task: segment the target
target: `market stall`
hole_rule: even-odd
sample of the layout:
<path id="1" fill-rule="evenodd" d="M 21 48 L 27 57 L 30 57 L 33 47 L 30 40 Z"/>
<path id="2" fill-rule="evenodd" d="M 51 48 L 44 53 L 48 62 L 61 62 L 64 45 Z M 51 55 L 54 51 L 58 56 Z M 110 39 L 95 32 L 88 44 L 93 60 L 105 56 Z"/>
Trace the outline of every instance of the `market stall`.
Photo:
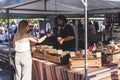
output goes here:
<path id="1" fill-rule="evenodd" d="M 91 0 L 91 1 L 89 0 L 88 3 L 88 7 L 87 5 L 84 1 L 83 3 L 83 5 L 80 1 L 77 0 L 73 2 L 73 0 L 72 0 L 66 1 L 68 2 L 70 3 L 66 3 L 66 2 L 65 0 L 62 2 L 59 0 L 44 0 L 46 1 L 38 0 L 31 0 L 30 2 L 28 1 L 24 2 L 26 3 L 14 4 L 16 5 L 2 7 L 2 13 L 6 13 L 7 11 L 7 18 L 14 17 L 9 15 L 11 14 L 9 13 L 17 13 L 21 14 L 22 13 L 27 14 L 29 13 L 33 15 L 34 13 L 35 15 L 38 14 L 44 15 L 51 14 L 68 14 L 66 13 L 73 14 L 84 13 L 84 11 L 85 10 L 86 20 L 86 26 L 87 24 L 87 6 L 90 13 L 90 11 L 92 12 L 97 10 L 97 13 L 99 9 L 105 11 L 101 13 L 104 13 L 108 10 L 111 9 L 112 13 L 115 9 L 116 11 L 117 12 L 119 12 L 119 3 L 115 2 L 113 2 L 105 0 L 99 0 L 99 2 L 96 1 L 98 0 Z M 36 61 L 37 64 L 34 64 L 34 59 L 33 61 L 33 72 L 35 71 L 40 71 L 38 70 L 37 69 L 42 69 L 44 73 L 41 73 L 42 76 L 41 75 L 42 79 L 43 80 L 49 79 L 54 80 L 50 77 L 49 76 L 51 75 L 47 75 L 50 73 L 47 73 L 48 71 L 48 69 L 46 68 L 50 67 L 45 65 L 43 63 L 40 63 L 44 65 L 41 65 L 40 66 L 39 63 L 39 62 Z M 64 69 L 62 69 L 64 76 L 62 76 L 63 78 L 63 80 L 65 80 L 71 77 L 66 76 L 69 74 L 66 74 L 69 69 L 67 66 L 64 71 Z M 86 73 L 82 76 L 81 76 L 82 78 L 76 76 L 79 76 L 79 74 L 75 75 L 78 79 L 78 80 L 84 78 L 84 76 L 87 76 L 87 62 L 85 62 L 85 71 Z M 86 28 L 85 38 L 86 44 L 85 49 L 87 49 L 87 30 Z M 38 72 L 36 75 L 32 75 L 34 79 L 35 77 L 34 76 L 38 75 L 37 74 L 41 74 Z M 47 58 L 47 59 L 51 61 L 52 58 L 51 57 Z M 38 80 L 40 80 L 40 75 L 37 76 L 36 79 L 38 76 Z M 35 68 L 37 70 L 34 70 L 34 65 L 35 66 L 37 67 L 39 68 Z M 46 54 L 42 56 L 44 57 L 42 58 L 45 58 Z M 89 74 L 90 74 L 88 70 L 88 75 L 90 78 Z M 87 58 L 86 56 L 85 60 L 86 59 L 85 61 L 87 61 Z M 46 63 L 48 62 L 45 61 L 41 61 Z M 84 5 L 86 9 L 85 9 L 84 8 L 83 6 L 84 3 Z M 85 50 L 85 53 L 87 53 L 87 50 Z M 92 6 L 94 5 L 92 4 L 98 4 L 96 5 Z M 110 76 L 107 76 L 111 78 L 111 74 Z M 58 58 L 56 59 L 60 59 L 62 58 Z M 74 3 L 74 4 L 69 4 L 72 3 Z M 55 74 L 54 72 L 51 73 Z M 57 69 L 58 71 L 60 70 L 58 69 Z M 117 71 L 119 71 L 118 68 Z M 112 71 L 108 72 L 111 73 L 111 72 Z M 60 79 L 58 78 L 57 78 L 58 80 Z M 73 5 L 75 4 L 76 4 L 77 5 Z M 33 6 L 32 8 L 30 7 Z M 118 8 L 116 9 L 114 8 Z M 106 8 L 107 10 L 105 10 Z M 85 55 L 87 56 L 87 54 Z M 43 66 L 43 68 L 41 67 Z M 83 67 L 82 69 L 84 69 Z M 45 76 L 44 74 L 45 72 Z M 80 74 L 82 74 L 81 72 Z M 81 3 L 78 3 L 79 2 Z M 42 6 L 39 6 L 40 5 Z M 8 22 L 9 24 L 9 21 Z M 35 65 L 38 65 L 38 66 Z M 46 79 L 43 79 L 44 78 Z"/>
<path id="2" fill-rule="evenodd" d="M 84 67 L 85 61 L 85 57 L 84 50 L 82 50 L 82 55 L 84 56 L 79 55 L 74 52 L 68 51 L 62 51 L 55 49 L 51 46 L 45 45 L 37 45 L 32 48 L 33 52 L 32 54 L 33 58 L 33 79 L 40 80 L 84 80 L 85 76 Z M 101 44 L 101 42 L 99 42 L 96 47 L 96 49 L 95 49 L 92 47 L 93 50 L 91 52 L 91 48 L 89 48 L 89 52 L 87 54 L 88 61 L 87 59 L 88 65 L 88 74 L 87 78 L 90 80 L 106 80 L 117 79 L 119 80 L 120 76 L 120 72 L 119 68 L 120 64 L 120 50 L 119 46 L 120 44 L 118 43 L 113 44 L 113 43 L 105 45 Z M 65 55 L 69 55 L 69 58 L 68 56 L 66 57 Z M 64 61 L 66 63 L 63 63 Z M 81 54 L 80 52 L 79 54 Z M 63 59 L 63 62 L 62 61 Z"/>

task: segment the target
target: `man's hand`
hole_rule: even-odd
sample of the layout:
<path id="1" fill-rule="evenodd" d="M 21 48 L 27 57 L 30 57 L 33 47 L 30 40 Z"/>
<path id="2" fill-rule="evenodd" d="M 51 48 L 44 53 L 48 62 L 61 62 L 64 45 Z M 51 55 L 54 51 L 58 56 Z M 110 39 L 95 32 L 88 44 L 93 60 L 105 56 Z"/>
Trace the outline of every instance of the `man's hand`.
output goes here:
<path id="1" fill-rule="evenodd" d="M 64 40 L 64 38 L 60 38 L 62 39 L 58 39 L 59 44 L 63 44 Z"/>

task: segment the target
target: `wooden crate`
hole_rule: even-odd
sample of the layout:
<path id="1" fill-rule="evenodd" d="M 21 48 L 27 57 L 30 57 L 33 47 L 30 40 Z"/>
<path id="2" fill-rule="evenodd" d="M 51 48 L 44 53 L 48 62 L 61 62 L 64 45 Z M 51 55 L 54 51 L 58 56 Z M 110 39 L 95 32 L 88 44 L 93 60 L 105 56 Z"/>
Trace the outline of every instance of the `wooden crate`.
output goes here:
<path id="1" fill-rule="evenodd" d="M 46 53 L 36 52 L 32 52 L 32 57 L 40 59 L 44 59 L 44 54 Z"/>
<path id="2" fill-rule="evenodd" d="M 56 56 L 48 54 L 45 54 L 44 57 L 45 60 L 53 62 L 59 64 L 68 64 L 69 63 L 69 59 L 70 55 L 68 54 L 67 54 L 64 56 Z"/>
<path id="3" fill-rule="evenodd" d="M 120 60 L 120 53 L 115 53 L 117 54 L 103 54 L 102 57 L 102 63 L 108 63 L 115 62 Z"/>
<path id="4" fill-rule="evenodd" d="M 71 69 L 77 67 L 84 67 L 85 63 L 85 59 L 83 58 L 69 58 L 69 65 Z M 93 59 L 88 59 L 87 63 L 88 61 L 88 67 L 101 67 L 102 65 L 101 58 L 95 58 Z"/>

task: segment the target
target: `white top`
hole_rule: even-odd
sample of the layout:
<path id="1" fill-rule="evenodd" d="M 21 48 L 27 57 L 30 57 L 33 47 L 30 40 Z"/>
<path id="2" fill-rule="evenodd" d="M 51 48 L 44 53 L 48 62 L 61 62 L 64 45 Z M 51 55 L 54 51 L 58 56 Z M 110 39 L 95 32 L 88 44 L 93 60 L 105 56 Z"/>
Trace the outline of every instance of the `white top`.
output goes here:
<path id="1" fill-rule="evenodd" d="M 15 50 L 18 52 L 24 52 L 30 50 L 30 42 L 28 41 L 26 42 L 15 42 Z"/>
<path id="2" fill-rule="evenodd" d="M 46 25 L 46 31 L 49 31 L 47 30 L 52 28 L 51 27 L 50 23 L 47 22 Z"/>

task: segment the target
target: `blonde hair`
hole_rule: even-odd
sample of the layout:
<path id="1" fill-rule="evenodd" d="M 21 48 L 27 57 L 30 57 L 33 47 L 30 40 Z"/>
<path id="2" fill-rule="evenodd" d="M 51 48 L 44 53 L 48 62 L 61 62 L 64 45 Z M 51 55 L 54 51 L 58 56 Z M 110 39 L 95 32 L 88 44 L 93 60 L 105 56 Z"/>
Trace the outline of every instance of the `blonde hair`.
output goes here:
<path id="1" fill-rule="evenodd" d="M 24 36 L 27 32 L 26 28 L 28 25 L 28 21 L 24 20 L 23 20 L 19 22 L 18 27 L 18 28 L 17 32 L 15 36 L 15 41 L 20 39 L 24 37 Z"/>

